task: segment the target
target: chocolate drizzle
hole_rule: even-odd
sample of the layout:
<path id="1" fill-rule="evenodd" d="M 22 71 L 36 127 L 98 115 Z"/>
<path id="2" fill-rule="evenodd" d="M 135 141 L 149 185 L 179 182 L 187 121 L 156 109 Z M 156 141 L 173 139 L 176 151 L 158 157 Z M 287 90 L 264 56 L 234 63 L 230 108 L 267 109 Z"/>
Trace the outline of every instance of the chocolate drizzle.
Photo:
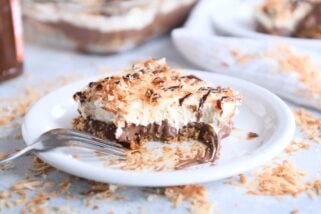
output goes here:
<path id="1" fill-rule="evenodd" d="M 179 100 L 179 104 L 181 107 L 185 99 L 192 95 L 192 93 L 189 93 L 187 94 L 181 98 Z"/>
<path id="2" fill-rule="evenodd" d="M 197 81 L 201 81 L 203 80 L 194 75 L 185 75 L 187 76 L 182 76 L 179 78 L 180 80 L 183 79 L 195 79 Z"/>
<path id="3" fill-rule="evenodd" d="M 211 90 L 210 90 L 205 94 L 203 95 L 199 102 L 199 105 L 198 110 L 200 111 L 203 106 L 203 105 L 205 102 L 207 98 L 211 92 Z"/>
<path id="4" fill-rule="evenodd" d="M 171 90 L 172 91 L 176 89 L 179 89 L 183 87 L 180 85 L 175 85 L 177 86 L 173 86 L 166 88 L 162 89 L 165 91 Z"/>
<path id="5" fill-rule="evenodd" d="M 203 98 L 200 99 L 198 108 L 196 116 L 198 121 L 199 121 L 202 115 L 201 111 L 204 104 L 206 100 L 211 92 L 211 90 L 207 90 L 209 91 L 201 97 Z"/>

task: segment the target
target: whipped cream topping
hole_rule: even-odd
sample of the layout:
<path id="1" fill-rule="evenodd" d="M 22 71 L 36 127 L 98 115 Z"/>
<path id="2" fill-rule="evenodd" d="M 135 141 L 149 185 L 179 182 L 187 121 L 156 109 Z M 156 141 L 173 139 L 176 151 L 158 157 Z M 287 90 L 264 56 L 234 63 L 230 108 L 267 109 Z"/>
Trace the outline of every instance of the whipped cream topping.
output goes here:
<path id="1" fill-rule="evenodd" d="M 153 0 L 149 1 L 133 1 L 125 2 L 119 1 L 119 8 L 126 4 L 131 4 L 133 7 L 127 7 L 125 12 L 119 14 L 109 15 L 103 15 L 103 7 L 110 7 L 107 5 L 101 5 L 101 11 L 94 12 L 85 7 L 82 8 L 80 3 L 81 1 L 74 3 L 75 5 L 66 4 L 66 2 L 27 2 L 24 7 L 24 15 L 42 22 L 66 22 L 76 26 L 104 32 L 127 30 L 139 30 L 151 24 L 159 13 L 168 13 L 179 7 L 189 5 L 197 1 L 195 0 Z M 89 7 L 96 4 L 90 3 Z M 136 6 L 134 3 L 138 2 Z"/>
<path id="2" fill-rule="evenodd" d="M 134 65 L 132 69 L 126 71 L 120 74 L 92 83 L 82 91 L 75 94 L 74 98 L 79 104 L 79 111 L 83 118 L 89 118 L 101 121 L 107 123 L 113 123 L 117 126 L 116 137 L 119 137 L 122 133 L 122 128 L 128 124 L 132 124 L 146 126 L 154 123 L 159 124 L 166 119 L 170 125 L 178 130 L 189 123 L 194 122 L 202 122 L 211 125 L 217 133 L 223 121 L 229 123 L 236 111 L 241 99 L 237 91 L 227 88 L 215 87 L 201 80 L 195 76 L 181 73 L 173 70 L 167 67 L 165 60 L 149 60 Z"/>

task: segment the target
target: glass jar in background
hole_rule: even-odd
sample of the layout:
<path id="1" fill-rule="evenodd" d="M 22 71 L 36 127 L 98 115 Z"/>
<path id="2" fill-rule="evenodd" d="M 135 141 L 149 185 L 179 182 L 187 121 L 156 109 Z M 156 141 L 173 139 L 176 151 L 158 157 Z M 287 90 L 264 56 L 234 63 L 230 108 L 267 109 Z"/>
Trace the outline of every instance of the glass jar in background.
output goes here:
<path id="1" fill-rule="evenodd" d="M 105 54 L 111 54 L 127 50 L 137 46 L 183 23 L 185 19 L 197 0 L 89 0 L 67 0 L 63 1 L 55 0 L 23 0 L 23 6 L 24 28 L 27 41 L 35 42 L 47 45 L 63 47 L 80 51 L 85 52 Z"/>
<path id="2" fill-rule="evenodd" d="M 19 0 L 1 0 L 0 3 L 0 82 L 13 78 L 21 74 L 23 69 L 23 40 L 22 35 L 21 16 L 20 9 Z"/>

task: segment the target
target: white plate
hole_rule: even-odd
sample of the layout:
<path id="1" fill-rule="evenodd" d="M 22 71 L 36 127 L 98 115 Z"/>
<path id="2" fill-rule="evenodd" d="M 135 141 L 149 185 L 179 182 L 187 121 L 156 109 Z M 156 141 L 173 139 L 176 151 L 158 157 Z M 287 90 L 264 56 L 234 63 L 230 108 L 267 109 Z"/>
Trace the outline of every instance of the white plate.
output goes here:
<path id="1" fill-rule="evenodd" d="M 181 185 L 213 181 L 235 175 L 258 166 L 271 159 L 284 149 L 294 136 L 295 125 L 293 115 L 285 103 L 275 95 L 264 89 L 254 84 L 238 79 L 221 75 L 205 72 L 185 70 L 185 72 L 194 74 L 207 81 L 224 86 L 232 87 L 240 92 L 244 99 L 243 104 L 240 108 L 240 112 L 236 118 L 235 127 L 239 129 L 244 130 L 243 134 L 251 131 L 259 134 L 259 138 L 249 141 L 240 138 L 240 131 L 234 130 L 230 136 L 222 141 L 222 145 L 221 156 L 216 165 L 212 165 L 206 164 L 191 168 L 181 170 L 159 171 L 129 171 L 117 169 L 112 169 L 102 165 L 105 164 L 89 150 L 80 150 L 88 158 L 82 159 L 74 159 L 71 154 L 74 154 L 76 148 L 70 148 L 58 149 L 38 154 L 41 159 L 56 168 L 66 172 L 77 176 L 102 182 L 139 186 L 160 186 Z M 36 103 L 30 110 L 25 118 L 22 130 L 23 137 L 26 143 L 29 144 L 44 132 L 51 129 L 60 127 L 65 128 L 70 128 L 70 121 L 74 118 L 78 116 L 77 107 L 71 96 L 78 90 L 82 88 L 89 82 L 97 79 L 100 77 L 94 77 L 61 88 L 49 94 Z"/>
<path id="2" fill-rule="evenodd" d="M 295 45 L 303 47 L 321 50 L 321 44 L 320 40 L 316 39 L 293 38 L 289 37 L 276 36 L 258 32 L 255 29 L 255 22 L 253 14 L 255 5 L 263 1 L 257 0 L 248 0 L 244 1 L 234 0 L 227 0 L 221 2 L 220 7 L 222 9 L 213 12 L 212 17 L 216 30 L 220 32 L 229 35 L 257 39 L 272 40 L 276 40 L 286 42 Z"/>

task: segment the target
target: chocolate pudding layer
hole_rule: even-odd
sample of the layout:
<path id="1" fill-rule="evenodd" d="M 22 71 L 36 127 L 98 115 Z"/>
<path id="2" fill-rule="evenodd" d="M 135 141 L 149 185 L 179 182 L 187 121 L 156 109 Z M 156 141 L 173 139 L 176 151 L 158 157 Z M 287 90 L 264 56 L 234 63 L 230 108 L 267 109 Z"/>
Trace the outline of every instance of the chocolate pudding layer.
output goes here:
<path id="1" fill-rule="evenodd" d="M 220 133 L 216 134 L 211 126 L 205 123 L 199 122 L 191 122 L 179 130 L 177 130 L 173 127 L 171 127 L 167 121 L 163 121 L 160 125 L 155 123 L 145 126 L 132 124 L 128 124 L 123 129 L 122 135 L 117 140 L 115 134 L 117 127 L 112 123 L 108 124 L 97 120 L 87 119 L 80 118 L 73 120 L 73 128 L 89 133 L 100 138 L 106 139 L 117 142 L 128 148 L 133 149 L 139 148 L 141 144 L 149 140 L 158 140 L 168 142 L 177 140 L 179 141 L 192 139 L 193 140 L 198 140 L 208 146 L 207 156 L 204 158 L 204 162 L 213 162 L 216 158 L 219 147 L 219 143 L 221 139 L 229 135 L 231 131 L 231 125 L 226 125 L 220 129 Z M 214 156 L 210 156 L 210 154 L 214 154 Z"/>

